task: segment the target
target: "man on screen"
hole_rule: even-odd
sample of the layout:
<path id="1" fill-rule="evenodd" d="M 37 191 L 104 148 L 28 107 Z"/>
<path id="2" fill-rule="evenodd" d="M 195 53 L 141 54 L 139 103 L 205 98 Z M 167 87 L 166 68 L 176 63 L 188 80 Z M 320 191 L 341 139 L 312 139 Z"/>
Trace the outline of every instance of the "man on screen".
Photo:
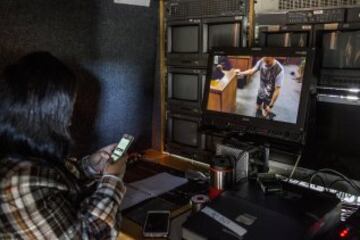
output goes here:
<path id="1" fill-rule="evenodd" d="M 256 117 L 261 117 L 269 119 L 272 119 L 277 115 L 272 112 L 272 109 L 280 93 L 281 86 L 284 79 L 284 69 L 282 65 L 273 57 L 264 57 L 256 63 L 254 67 L 245 71 L 239 71 L 238 74 L 243 75 L 251 75 L 260 70 L 260 86 L 258 91 L 257 100 Z"/>

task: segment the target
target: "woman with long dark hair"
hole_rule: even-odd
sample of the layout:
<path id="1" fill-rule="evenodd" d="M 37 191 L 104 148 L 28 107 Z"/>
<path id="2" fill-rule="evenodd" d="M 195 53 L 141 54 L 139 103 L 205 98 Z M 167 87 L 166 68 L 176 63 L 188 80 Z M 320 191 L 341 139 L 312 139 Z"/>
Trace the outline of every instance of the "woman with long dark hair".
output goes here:
<path id="1" fill-rule="evenodd" d="M 0 79 L 0 239 L 115 239 L 119 232 L 120 213 L 119 207 L 125 193 L 125 189 L 122 180 L 126 164 L 126 157 L 113 164 L 109 164 L 110 153 L 116 145 L 110 145 L 87 157 L 82 162 L 66 160 L 71 142 L 69 131 L 76 93 L 76 79 L 73 73 L 59 60 L 47 52 L 36 52 L 27 55 L 5 69 Z M 104 166 L 94 171 L 88 171 L 91 167 L 88 163 L 103 163 L 96 166 Z M 89 186 L 93 186 L 94 191 L 89 191 Z"/>

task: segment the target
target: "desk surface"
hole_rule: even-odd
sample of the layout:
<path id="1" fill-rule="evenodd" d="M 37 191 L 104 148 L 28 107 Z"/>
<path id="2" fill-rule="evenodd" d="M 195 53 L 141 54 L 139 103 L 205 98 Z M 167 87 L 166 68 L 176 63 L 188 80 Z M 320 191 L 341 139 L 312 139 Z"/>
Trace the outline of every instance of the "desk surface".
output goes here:
<path id="1" fill-rule="evenodd" d="M 135 206 L 123 211 L 123 215 L 122 232 L 118 239 L 121 240 L 138 239 L 142 239 L 142 226 L 145 220 L 147 210 L 170 210 L 171 212 L 172 228 L 171 239 L 181 239 L 180 233 L 182 223 L 186 220 L 185 216 L 189 214 L 190 207 L 189 200 L 193 195 L 207 192 L 208 186 L 198 183 L 190 182 L 158 197 L 147 200 Z M 148 152 L 147 155 L 151 161 L 141 161 L 128 167 L 124 182 L 131 182 L 136 181 L 155 175 L 160 172 L 166 172 L 178 176 L 184 176 L 184 170 L 189 169 L 203 170 L 207 168 L 203 166 L 198 166 L 185 161 L 180 161 L 168 155 L 161 154 L 154 152 Z"/>

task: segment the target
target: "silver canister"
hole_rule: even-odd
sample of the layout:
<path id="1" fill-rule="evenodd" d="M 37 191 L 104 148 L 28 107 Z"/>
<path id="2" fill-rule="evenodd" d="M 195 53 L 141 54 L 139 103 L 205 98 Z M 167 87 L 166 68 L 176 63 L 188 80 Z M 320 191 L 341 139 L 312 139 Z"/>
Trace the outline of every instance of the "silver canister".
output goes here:
<path id="1" fill-rule="evenodd" d="M 225 190 L 232 186 L 233 185 L 235 181 L 234 166 L 234 162 L 232 158 L 228 156 L 225 156 L 219 155 L 214 157 L 210 168 L 210 179 L 211 187 L 212 187 L 218 190 Z"/>

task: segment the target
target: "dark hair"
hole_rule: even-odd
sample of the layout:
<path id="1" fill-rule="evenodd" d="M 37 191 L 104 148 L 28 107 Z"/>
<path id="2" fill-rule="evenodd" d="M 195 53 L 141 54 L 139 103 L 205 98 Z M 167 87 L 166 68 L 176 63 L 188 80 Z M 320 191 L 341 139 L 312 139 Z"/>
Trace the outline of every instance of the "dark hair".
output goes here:
<path id="1" fill-rule="evenodd" d="M 68 153 L 71 142 L 69 130 L 75 97 L 76 85 L 76 79 L 74 73 L 59 60 L 48 52 L 33 52 L 23 57 L 12 65 L 6 67 L 0 79 L 0 157 L 14 154 L 26 157 L 33 157 L 61 161 Z"/>

